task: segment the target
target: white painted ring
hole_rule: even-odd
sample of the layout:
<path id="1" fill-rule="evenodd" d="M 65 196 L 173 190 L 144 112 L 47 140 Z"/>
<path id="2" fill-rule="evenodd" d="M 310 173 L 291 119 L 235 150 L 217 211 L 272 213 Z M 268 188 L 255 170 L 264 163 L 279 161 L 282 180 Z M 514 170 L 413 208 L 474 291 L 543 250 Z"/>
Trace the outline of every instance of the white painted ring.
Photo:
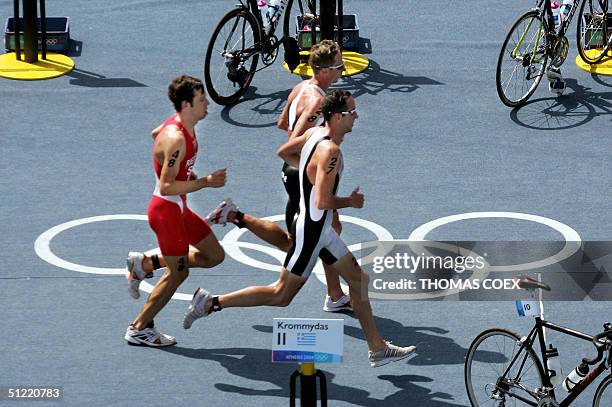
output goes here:
<path id="1" fill-rule="evenodd" d="M 58 267 L 73 271 L 84 273 L 111 275 L 125 275 L 127 269 L 123 268 L 110 268 L 92 267 L 69 262 L 55 255 L 50 248 L 50 243 L 53 238 L 62 232 L 77 226 L 92 223 L 113 220 L 142 220 L 147 221 L 148 219 L 146 215 L 127 214 L 123 215 L 106 215 L 90 217 L 78 219 L 61 224 L 51 228 L 41 234 L 35 241 L 35 251 L 38 256 L 45 261 Z"/>
<path id="2" fill-rule="evenodd" d="M 545 225 L 562 234 L 565 240 L 565 245 L 558 253 L 541 260 L 531 262 L 512 265 L 499 265 L 501 266 L 490 265 L 489 272 L 512 272 L 525 271 L 548 266 L 564 260 L 570 257 L 580 249 L 582 240 L 579 234 L 572 228 L 562 223 L 552 219 L 540 216 L 516 212 L 471 212 L 443 217 L 426 223 L 418 227 L 412 232 L 408 238 L 411 241 L 424 241 L 429 233 L 439 227 L 451 223 L 463 220 L 485 218 L 503 218 L 529 221 Z"/>

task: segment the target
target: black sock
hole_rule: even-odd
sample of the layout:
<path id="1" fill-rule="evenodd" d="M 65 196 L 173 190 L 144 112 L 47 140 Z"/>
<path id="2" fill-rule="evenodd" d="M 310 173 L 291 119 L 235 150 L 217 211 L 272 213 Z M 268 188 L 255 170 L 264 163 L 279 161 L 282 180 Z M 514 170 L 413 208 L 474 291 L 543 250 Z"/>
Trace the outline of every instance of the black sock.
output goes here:
<path id="1" fill-rule="evenodd" d="M 151 260 L 153 265 L 153 269 L 156 270 L 162 268 L 160 264 L 159 258 L 157 254 L 155 254 L 151 256 Z"/>
<path id="2" fill-rule="evenodd" d="M 219 301 L 219 297 L 218 296 L 214 296 L 216 297 L 213 297 L 210 312 L 217 312 L 222 310 L 222 308 Z"/>
<path id="3" fill-rule="evenodd" d="M 236 213 L 233 223 L 240 228 L 242 228 L 246 227 L 246 226 L 243 220 L 244 216 L 244 213 L 238 210 Z"/>

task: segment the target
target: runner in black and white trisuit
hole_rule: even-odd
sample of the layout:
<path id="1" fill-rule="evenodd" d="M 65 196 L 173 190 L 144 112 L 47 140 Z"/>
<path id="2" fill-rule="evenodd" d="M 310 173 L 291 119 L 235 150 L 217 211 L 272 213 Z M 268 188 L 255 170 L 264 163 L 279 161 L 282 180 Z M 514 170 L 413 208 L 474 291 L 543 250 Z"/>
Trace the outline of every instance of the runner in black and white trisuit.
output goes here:
<path id="1" fill-rule="evenodd" d="M 368 297 L 367 290 L 368 275 L 363 272 L 352 254 L 331 226 L 333 210 L 348 207 L 363 208 L 364 197 L 356 187 L 348 198 L 335 195 L 343 167 L 343 161 L 340 146 L 346 134 L 351 132 L 354 122 L 358 117 L 354 101 L 349 92 L 334 90 L 324 98 L 321 108 L 326 120 L 325 127 L 310 129 L 302 136 L 291 139 L 279 149 L 279 154 L 283 159 L 299 168 L 300 196 L 300 211 L 294 222 L 295 238 L 286 258 L 278 280 L 271 286 L 252 286 L 224 295 L 214 296 L 202 288 L 196 290 L 183 322 L 184 329 L 189 329 L 195 320 L 226 308 L 262 306 L 287 306 L 305 283 L 319 257 L 347 282 L 353 302 L 353 308 L 363 330 L 369 349 L 368 358 L 371 366 L 375 367 L 407 357 L 416 350 L 416 346 L 398 347 L 384 340 L 378 332 Z"/>
<path id="2" fill-rule="evenodd" d="M 321 111 L 321 103 L 330 85 L 338 81 L 344 69 L 341 50 L 337 43 L 329 40 L 324 40 L 319 44 L 313 46 L 310 53 L 309 63 L 314 73 L 314 78 L 303 81 L 294 87 L 279 118 L 278 123 L 279 128 L 287 131 L 289 140 L 302 135 L 310 128 L 322 125 L 324 121 Z M 292 245 L 292 235 L 285 232 L 272 222 L 262 220 L 240 211 L 230 199 L 226 199 L 206 218 L 213 223 L 219 223 L 224 224 L 229 221 L 241 227 L 245 227 L 263 240 L 286 252 Z M 327 293 L 323 307 L 324 311 L 333 312 L 351 309 L 350 302 L 350 296 L 343 292 L 340 283 L 339 276 L 324 264 L 327 286 Z M 288 232 L 299 208 L 299 185 L 297 169 L 285 162 L 282 169 L 282 180 L 289 197 L 286 207 L 285 217 Z M 333 227 L 340 234 L 341 228 L 338 213 L 334 210 L 333 217 Z"/>
<path id="3" fill-rule="evenodd" d="M 291 232 L 294 237 L 295 243 L 288 253 L 283 266 L 293 274 L 303 277 L 308 278 L 319 257 L 328 265 L 334 264 L 341 258 L 349 253 L 347 248 L 336 232 L 331 226 L 333 217 L 333 210 L 319 208 L 315 203 L 317 199 L 315 186 L 306 174 L 306 169 L 311 163 L 312 157 L 319 143 L 330 140 L 328 133 L 323 126 L 310 131 L 308 139 L 301 150 L 301 154 L 305 159 L 300 159 L 298 173 L 298 186 L 300 190 L 299 209 L 297 216 L 292 225 Z M 333 165 L 337 166 L 331 193 L 335 196 L 343 168 L 342 156 L 338 149 L 338 159 Z"/>

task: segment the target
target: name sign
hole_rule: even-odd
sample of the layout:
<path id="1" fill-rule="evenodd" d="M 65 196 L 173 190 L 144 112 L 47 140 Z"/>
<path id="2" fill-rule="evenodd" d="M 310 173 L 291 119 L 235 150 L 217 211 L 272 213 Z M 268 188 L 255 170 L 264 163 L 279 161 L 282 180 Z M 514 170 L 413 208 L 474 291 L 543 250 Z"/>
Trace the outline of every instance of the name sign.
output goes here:
<path id="1" fill-rule="evenodd" d="M 286 318 L 273 318 L 272 363 L 292 362 L 340 363 L 343 355 L 343 319 L 308 319 Z"/>

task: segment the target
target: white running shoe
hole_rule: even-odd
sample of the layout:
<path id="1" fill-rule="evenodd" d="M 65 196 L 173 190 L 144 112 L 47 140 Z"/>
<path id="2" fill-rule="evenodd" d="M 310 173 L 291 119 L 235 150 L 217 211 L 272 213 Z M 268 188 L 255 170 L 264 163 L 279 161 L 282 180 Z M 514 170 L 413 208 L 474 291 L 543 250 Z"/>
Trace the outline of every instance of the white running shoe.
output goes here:
<path id="1" fill-rule="evenodd" d="M 134 299 L 138 299 L 140 296 L 139 287 L 142 280 L 147 277 L 147 273 L 143 270 L 142 264 L 145 257 L 143 253 L 135 252 L 129 252 L 128 256 L 126 261 L 127 269 L 126 277 L 128 281 L 128 292 Z"/>
<path id="2" fill-rule="evenodd" d="M 566 83 L 562 76 L 560 68 L 551 65 L 547 71 L 547 75 L 549 82 L 549 91 L 557 96 L 562 96 L 566 88 Z"/>
<path id="3" fill-rule="evenodd" d="M 226 198 L 212 211 L 204 219 L 211 224 L 220 224 L 225 226 L 228 221 L 227 218 L 230 212 L 237 212 L 239 209 L 232 200 L 231 198 Z"/>
<path id="4" fill-rule="evenodd" d="M 382 366 L 391 362 L 401 360 L 413 354 L 416 350 L 416 346 L 400 347 L 393 345 L 390 341 L 386 341 L 386 348 L 380 351 L 375 352 L 369 351 L 368 356 L 369 361 L 372 367 L 377 367 Z"/>
<path id="5" fill-rule="evenodd" d="M 124 339 L 127 341 L 128 345 L 137 346 L 162 347 L 174 345 L 177 343 L 175 337 L 161 333 L 155 327 L 149 327 L 139 330 L 130 325 L 127 329 Z"/>
<path id="6" fill-rule="evenodd" d="M 336 301 L 333 301 L 329 295 L 326 296 L 323 308 L 324 311 L 329 312 L 338 312 L 344 310 L 353 311 L 352 306 L 350 301 L 350 297 L 347 293 L 340 298 Z"/>
<path id="7" fill-rule="evenodd" d="M 207 302 L 213 298 L 212 294 L 205 290 L 201 288 L 197 288 L 194 294 L 190 304 L 186 313 L 184 317 L 183 324 L 184 329 L 190 329 L 194 321 L 198 319 L 209 315 L 210 313 L 206 313 L 205 309 Z"/>

